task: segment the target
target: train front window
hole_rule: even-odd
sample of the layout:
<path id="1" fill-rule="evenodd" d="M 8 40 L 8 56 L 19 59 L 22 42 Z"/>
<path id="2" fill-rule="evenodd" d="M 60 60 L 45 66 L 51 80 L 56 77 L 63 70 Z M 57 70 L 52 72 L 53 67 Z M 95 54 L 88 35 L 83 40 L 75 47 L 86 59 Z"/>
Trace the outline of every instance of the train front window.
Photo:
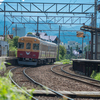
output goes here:
<path id="1" fill-rule="evenodd" d="M 31 49 L 31 43 L 27 43 L 26 45 L 26 49 Z"/>
<path id="2" fill-rule="evenodd" d="M 39 44 L 35 44 L 37 43 L 33 44 L 33 50 L 39 50 Z"/>
<path id="3" fill-rule="evenodd" d="M 25 48 L 24 47 L 24 43 L 20 42 L 18 44 L 18 48 L 21 49 Z"/>

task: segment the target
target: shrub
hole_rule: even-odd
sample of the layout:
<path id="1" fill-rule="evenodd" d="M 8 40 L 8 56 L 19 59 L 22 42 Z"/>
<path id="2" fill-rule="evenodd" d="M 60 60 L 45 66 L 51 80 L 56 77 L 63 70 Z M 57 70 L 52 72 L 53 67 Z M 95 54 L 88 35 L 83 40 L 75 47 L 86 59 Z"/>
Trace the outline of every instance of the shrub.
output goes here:
<path id="1" fill-rule="evenodd" d="M 28 32 L 27 34 L 32 35 L 32 32 Z"/>
<path id="2" fill-rule="evenodd" d="M 93 71 L 90 77 L 93 78 L 96 76 L 96 71 L 93 70 Z"/>
<path id="3" fill-rule="evenodd" d="M 12 82 L 10 80 L 7 75 L 7 77 L 0 77 L 0 100 L 31 100 L 31 97 L 27 97 L 23 95 L 22 93 L 17 92 L 18 89 L 17 89 L 17 87 L 15 87 L 15 85 L 12 84 Z M 1 65 L 0 67 L 1 70 L 4 70 L 5 66 L 3 63 Z M 9 75 L 9 74 L 8 74 Z"/>
<path id="4" fill-rule="evenodd" d="M 10 46 L 9 51 L 15 51 L 15 54 L 17 58 L 17 48 L 13 47 L 11 47 Z"/>
<path id="5" fill-rule="evenodd" d="M 91 79 L 92 78 L 96 80 L 100 80 L 100 73 L 96 73 L 96 71 L 93 71 L 91 75 Z"/>
<path id="6" fill-rule="evenodd" d="M 100 73 L 97 73 L 95 77 L 93 78 L 96 80 L 100 80 Z"/>

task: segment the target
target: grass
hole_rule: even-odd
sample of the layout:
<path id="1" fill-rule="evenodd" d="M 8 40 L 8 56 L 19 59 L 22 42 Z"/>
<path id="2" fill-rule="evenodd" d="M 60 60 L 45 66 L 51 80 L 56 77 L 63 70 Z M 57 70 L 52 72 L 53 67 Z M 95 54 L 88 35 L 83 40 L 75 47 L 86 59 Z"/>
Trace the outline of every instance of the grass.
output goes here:
<path id="1" fill-rule="evenodd" d="M 73 62 L 68 59 L 63 59 L 65 60 L 57 61 L 56 60 L 55 64 L 73 64 L 71 63 Z"/>

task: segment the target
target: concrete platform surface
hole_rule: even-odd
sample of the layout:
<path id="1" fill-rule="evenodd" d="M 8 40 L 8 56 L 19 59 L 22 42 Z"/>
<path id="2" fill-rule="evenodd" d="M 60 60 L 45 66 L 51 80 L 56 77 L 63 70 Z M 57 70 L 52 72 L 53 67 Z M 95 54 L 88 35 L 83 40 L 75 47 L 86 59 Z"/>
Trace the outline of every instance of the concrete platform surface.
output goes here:
<path id="1" fill-rule="evenodd" d="M 100 97 L 100 91 L 56 91 L 64 95 L 74 96 L 85 97 Z M 37 94 L 38 95 L 56 95 L 56 94 L 48 90 L 35 90 L 34 92 L 33 90 L 33 95 Z M 31 90 L 27 90 L 27 92 L 31 92 Z M 20 90 L 18 90 L 18 92 L 23 92 Z"/>
<path id="2" fill-rule="evenodd" d="M 72 61 L 78 61 L 76 62 L 80 61 L 85 62 L 83 61 L 88 62 L 100 62 L 100 60 L 96 60 L 86 59 L 72 59 Z"/>
<path id="3" fill-rule="evenodd" d="M 16 65 L 17 63 L 17 57 L 13 57 L 1 56 L 0 59 L 0 64 L 3 62 L 8 62 L 12 64 L 12 65 Z"/>

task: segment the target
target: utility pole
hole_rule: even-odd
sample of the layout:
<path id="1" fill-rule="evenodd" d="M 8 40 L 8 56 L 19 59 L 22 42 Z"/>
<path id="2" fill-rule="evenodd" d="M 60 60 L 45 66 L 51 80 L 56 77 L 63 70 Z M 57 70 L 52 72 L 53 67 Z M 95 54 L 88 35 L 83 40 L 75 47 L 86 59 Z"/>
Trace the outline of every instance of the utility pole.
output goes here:
<path id="1" fill-rule="evenodd" d="M 37 16 L 37 34 L 38 32 L 38 26 L 39 20 L 39 16 Z"/>
<path id="2" fill-rule="evenodd" d="M 93 59 L 93 32 L 91 32 L 91 59 Z M 91 20 L 91 26 L 94 27 L 94 24 L 93 15 L 92 13 Z"/>
<path id="3" fill-rule="evenodd" d="M 17 35 L 17 25 L 16 23 L 15 33 L 16 31 L 16 37 Z"/>
<path id="4" fill-rule="evenodd" d="M 7 24 L 6 26 L 6 38 L 7 36 Z"/>
<path id="5" fill-rule="evenodd" d="M 85 37 L 82 37 L 82 58 L 83 56 L 83 38 Z"/>
<path id="6" fill-rule="evenodd" d="M 59 50 L 60 38 L 60 29 L 61 27 L 59 25 L 59 37 L 58 46 L 58 50 L 57 61 L 59 61 Z"/>
<path id="7" fill-rule="evenodd" d="M 94 16 L 95 20 L 94 18 L 95 23 L 94 24 L 96 29 L 97 24 L 96 26 L 97 22 L 97 0 L 95 0 L 95 11 Z M 97 59 L 97 30 L 95 33 L 95 59 Z"/>
<path id="8" fill-rule="evenodd" d="M 5 6 L 6 7 L 4 2 L 4 42 L 5 40 L 5 23 L 6 19 L 5 18 L 5 12 L 6 14 L 5 10 Z"/>

